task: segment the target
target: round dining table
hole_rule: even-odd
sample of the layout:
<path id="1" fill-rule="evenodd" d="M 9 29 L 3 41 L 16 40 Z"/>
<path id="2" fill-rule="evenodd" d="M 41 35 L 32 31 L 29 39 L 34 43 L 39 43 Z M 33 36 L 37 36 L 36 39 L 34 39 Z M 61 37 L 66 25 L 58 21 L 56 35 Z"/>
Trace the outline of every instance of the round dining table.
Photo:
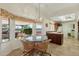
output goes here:
<path id="1" fill-rule="evenodd" d="M 41 56 L 48 55 L 50 56 L 51 54 L 47 52 L 46 53 L 47 46 L 48 48 L 47 44 L 48 46 L 48 41 L 47 36 L 43 35 L 40 35 L 36 36 L 27 36 L 23 38 L 25 39 L 21 40 L 26 43 L 29 42 L 33 43 L 31 44 L 32 48 L 31 51 L 29 48 L 30 51 L 29 52 L 24 54 L 24 56 L 28 55 L 32 56 L 36 55 L 34 56 L 39 55 Z M 47 42 L 46 43 L 46 41 L 47 41 Z M 46 45 L 45 46 L 45 44 L 46 44 Z M 28 48 L 28 47 L 27 46 L 27 48 Z M 41 49 L 41 47 L 42 47 L 42 48 Z M 45 48 L 46 48 L 46 49 L 45 50 Z"/>

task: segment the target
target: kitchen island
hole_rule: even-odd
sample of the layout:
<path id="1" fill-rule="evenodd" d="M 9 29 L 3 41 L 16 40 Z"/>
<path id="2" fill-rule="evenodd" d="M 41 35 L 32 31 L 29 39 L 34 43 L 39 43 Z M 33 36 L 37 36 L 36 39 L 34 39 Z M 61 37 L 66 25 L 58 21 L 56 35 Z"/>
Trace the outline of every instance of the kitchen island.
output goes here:
<path id="1" fill-rule="evenodd" d="M 49 31 L 45 34 L 47 34 L 47 38 L 50 39 L 51 39 L 51 43 L 56 43 L 54 44 L 62 45 L 63 43 L 63 34 L 58 32 L 55 32 Z"/>

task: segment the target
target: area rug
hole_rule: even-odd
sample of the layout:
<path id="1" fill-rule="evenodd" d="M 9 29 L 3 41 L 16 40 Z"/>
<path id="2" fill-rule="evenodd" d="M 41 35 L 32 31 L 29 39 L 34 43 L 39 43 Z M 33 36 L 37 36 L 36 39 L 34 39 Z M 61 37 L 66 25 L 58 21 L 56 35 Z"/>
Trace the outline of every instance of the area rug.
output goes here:
<path id="1" fill-rule="evenodd" d="M 34 50 L 30 51 L 30 53 L 27 53 L 22 56 L 51 56 L 51 54 L 43 51 L 37 50 Z"/>

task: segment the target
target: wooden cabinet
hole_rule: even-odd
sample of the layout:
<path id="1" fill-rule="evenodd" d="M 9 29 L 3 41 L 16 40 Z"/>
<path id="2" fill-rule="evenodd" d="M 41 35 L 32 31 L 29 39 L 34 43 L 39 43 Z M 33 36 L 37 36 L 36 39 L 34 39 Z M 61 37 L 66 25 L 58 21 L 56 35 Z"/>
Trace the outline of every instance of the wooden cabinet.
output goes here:
<path id="1" fill-rule="evenodd" d="M 78 23 L 78 41 L 79 39 L 79 21 Z"/>
<path id="2" fill-rule="evenodd" d="M 52 43 L 56 43 L 54 44 L 62 45 L 63 43 L 63 34 L 55 33 L 47 33 L 48 40 L 49 39 L 53 40 L 50 42 Z"/>
<path id="3" fill-rule="evenodd" d="M 79 31 L 79 21 L 78 23 L 78 33 Z"/>

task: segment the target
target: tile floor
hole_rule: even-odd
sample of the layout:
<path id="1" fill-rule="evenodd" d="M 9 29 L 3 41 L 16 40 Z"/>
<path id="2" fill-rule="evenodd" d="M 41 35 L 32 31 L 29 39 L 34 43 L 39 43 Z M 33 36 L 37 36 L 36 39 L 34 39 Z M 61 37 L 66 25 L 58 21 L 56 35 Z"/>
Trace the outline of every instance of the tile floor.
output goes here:
<path id="1" fill-rule="evenodd" d="M 49 44 L 47 52 L 51 53 L 52 56 L 79 56 L 79 41 L 75 39 L 64 39 L 64 41 L 63 45 L 59 46 L 61 45 L 52 44 L 52 43 Z M 16 49 L 12 51 L 7 55 L 9 56 L 18 56 L 22 55 L 22 49 L 18 48 L 19 49 Z"/>

